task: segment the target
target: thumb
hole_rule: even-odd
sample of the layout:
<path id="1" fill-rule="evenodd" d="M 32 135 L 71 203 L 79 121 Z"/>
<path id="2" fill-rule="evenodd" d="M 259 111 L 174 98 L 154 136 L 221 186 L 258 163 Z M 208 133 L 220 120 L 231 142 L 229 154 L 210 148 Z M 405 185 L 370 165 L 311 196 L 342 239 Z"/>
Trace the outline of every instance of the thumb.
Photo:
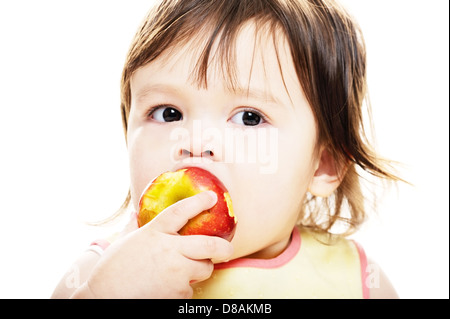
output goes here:
<path id="1" fill-rule="evenodd" d="M 163 233 L 178 234 L 178 231 L 192 218 L 215 205 L 217 201 L 217 195 L 211 191 L 205 191 L 181 200 L 173 204 L 165 209 L 159 214 L 149 223 L 143 226 L 145 228 L 152 227 L 152 229 L 158 230 Z"/>

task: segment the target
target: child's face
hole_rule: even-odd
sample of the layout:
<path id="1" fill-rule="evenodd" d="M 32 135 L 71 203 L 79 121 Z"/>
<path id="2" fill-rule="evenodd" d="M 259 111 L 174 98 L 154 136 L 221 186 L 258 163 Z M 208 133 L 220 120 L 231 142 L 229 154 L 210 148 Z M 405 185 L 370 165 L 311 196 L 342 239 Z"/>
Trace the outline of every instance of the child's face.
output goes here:
<path id="1" fill-rule="evenodd" d="M 197 165 L 210 171 L 222 181 L 229 191 L 238 221 L 235 235 L 232 242 L 235 248 L 234 258 L 251 255 L 255 257 L 271 258 L 280 253 L 286 246 L 318 163 L 316 152 L 317 129 L 311 109 L 306 100 L 297 77 L 287 45 L 282 36 L 278 37 L 278 59 L 271 36 L 263 37 L 255 49 L 254 28 L 250 25 L 241 31 L 236 43 L 237 56 L 236 67 L 238 87 L 234 90 L 230 89 L 220 66 L 214 60 L 208 70 L 208 84 L 207 89 L 198 86 L 192 75 L 198 55 L 193 44 L 169 50 L 157 59 L 136 71 L 131 80 L 132 103 L 128 123 L 127 139 L 130 161 L 132 203 L 137 210 L 139 197 L 147 184 L 159 174 L 186 166 Z"/>

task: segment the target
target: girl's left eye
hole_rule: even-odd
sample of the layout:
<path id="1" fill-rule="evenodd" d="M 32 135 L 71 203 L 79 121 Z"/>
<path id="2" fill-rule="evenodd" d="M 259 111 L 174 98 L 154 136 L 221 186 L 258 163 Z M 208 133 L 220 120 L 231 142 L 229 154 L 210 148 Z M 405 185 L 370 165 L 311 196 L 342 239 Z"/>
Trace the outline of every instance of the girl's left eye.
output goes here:
<path id="1" fill-rule="evenodd" d="M 237 113 L 231 118 L 231 122 L 242 125 L 249 126 L 255 126 L 263 123 L 265 121 L 264 120 L 263 116 L 254 111 L 250 110 L 244 110 L 246 111 L 241 111 Z"/>

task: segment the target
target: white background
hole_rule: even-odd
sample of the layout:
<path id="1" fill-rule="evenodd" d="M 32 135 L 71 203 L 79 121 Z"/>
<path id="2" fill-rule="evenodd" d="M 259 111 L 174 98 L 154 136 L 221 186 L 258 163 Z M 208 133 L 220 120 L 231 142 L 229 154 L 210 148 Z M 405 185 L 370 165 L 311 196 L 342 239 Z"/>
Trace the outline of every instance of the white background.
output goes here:
<path id="1" fill-rule="evenodd" d="M 113 227 L 102 229 L 87 226 L 82 222 L 107 217 L 121 205 L 128 189 L 128 160 L 119 111 L 119 82 L 126 51 L 137 28 L 152 1 L 79 0 L 75 1 L 28 0 L 0 1 L 0 298 L 48 298 L 59 279 L 90 241 L 108 233 Z M 369 67 L 368 74 L 378 146 L 382 154 L 403 163 L 401 172 L 414 186 L 402 185 L 386 194 L 378 208 L 378 212 L 355 237 L 365 248 L 367 253 L 381 265 L 403 298 L 449 298 L 449 161 L 448 0 L 391 0 L 375 1 L 345 0 L 344 2 L 361 24 L 367 42 Z"/>

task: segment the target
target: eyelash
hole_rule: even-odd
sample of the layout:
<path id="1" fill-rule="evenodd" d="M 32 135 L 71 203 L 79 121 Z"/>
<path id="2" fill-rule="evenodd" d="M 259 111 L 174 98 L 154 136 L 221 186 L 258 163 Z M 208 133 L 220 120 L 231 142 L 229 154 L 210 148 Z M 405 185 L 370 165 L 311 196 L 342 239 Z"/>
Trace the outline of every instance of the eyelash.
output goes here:
<path id="1" fill-rule="evenodd" d="M 235 112 L 234 113 L 232 117 L 231 115 L 231 118 L 237 114 L 241 112 L 249 112 L 253 113 L 257 115 L 261 118 L 262 122 L 261 124 L 268 123 L 269 121 L 266 115 L 264 114 L 260 111 L 250 107 L 244 107 L 239 109 Z"/>
<path id="2" fill-rule="evenodd" d="M 250 107 L 242 107 L 244 108 L 240 108 L 234 112 L 230 119 L 234 117 L 237 114 L 241 112 L 249 112 L 253 113 L 257 115 L 261 118 L 262 122 L 261 124 L 268 123 L 269 121 L 266 115 L 262 113 L 262 112 Z M 154 113 L 156 111 L 161 108 L 167 107 L 172 108 L 179 111 L 182 115 L 182 112 L 172 105 L 168 104 L 157 104 L 159 105 L 152 106 L 147 112 L 147 118 L 151 118 L 151 117 Z"/>
<path id="3" fill-rule="evenodd" d="M 152 115 L 153 113 L 160 108 L 165 107 L 171 107 L 175 108 L 174 107 L 168 104 L 160 104 L 150 107 L 146 113 L 147 117 L 153 116 Z"/>
<path id="4" fill-rule="evenodd" d="M 156 111 L 161 108 L 172 108 L 182 113 L 182 112 L 178 110 L 178 108 L 170 104 L 160 104 L 153 106 L 149 108 L 149 109 L 146 113 L 146 117 L 150 118 L 155 112 Z"/>

